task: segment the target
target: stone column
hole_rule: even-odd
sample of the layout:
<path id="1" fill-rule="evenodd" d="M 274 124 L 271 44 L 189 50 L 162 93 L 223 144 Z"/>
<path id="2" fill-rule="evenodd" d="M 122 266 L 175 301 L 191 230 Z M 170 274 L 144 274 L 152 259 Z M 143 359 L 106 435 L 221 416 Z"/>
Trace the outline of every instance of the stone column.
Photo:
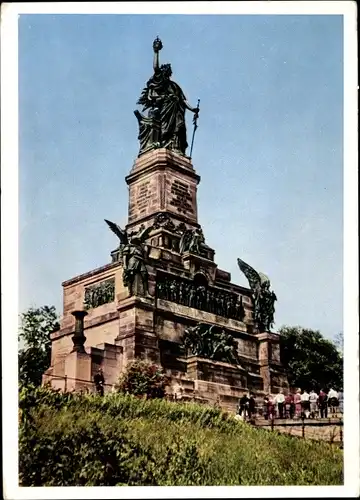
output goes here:
<path id="1" fill-rule="evenodd" d="M 270 338 L 271 334 L 264 332 L 265 333 L 260 333 L 256 335 L 259 342 L 259 356 L 260 374 L 263 380 L 263 389 L 265 393 L 271 392 L 271 380 L 270 367 L 271 357 Z"/>
<path id="2" fill-rule="evenodd" d="M 123 347 L 123 351 L 124 367 L 128 362 L 137 358 L 144 359 L 148 359 L 160 365 L 160 354 L 157 337 L 154 330 L 154 299 L 150 297 L 144 297 L 132 296 L 121 301 L 118 306 L 119 318 L 119 333 L 115 341 L 116 344 Z"/>
<path id="3" fill-rule="evenodd" d="M 84 333 L 84 318 L 88 313 L 83 310 L 78 310 L 71 313 L 75 318 L 75 331 L 72 340 L 74 345 L 72 351 L 80 352 L 85 353 L 84 344 L 86 340 Z"/>
<path id="4" fill-rule="evenodd" d="M 72 340 L 74 345 L 72 351 L 66 356 L 65 361 L 66 391 L 82 389 L 80 388 L 91 388 L 92 384 L 91 377 L 91 356 L 86 353 L 84 346 L 86 339 L 84 332 L 84 318 L 87 314 L 87 311 L 74 311 L 72 313 L 75 318 L 75 331 Z"/>

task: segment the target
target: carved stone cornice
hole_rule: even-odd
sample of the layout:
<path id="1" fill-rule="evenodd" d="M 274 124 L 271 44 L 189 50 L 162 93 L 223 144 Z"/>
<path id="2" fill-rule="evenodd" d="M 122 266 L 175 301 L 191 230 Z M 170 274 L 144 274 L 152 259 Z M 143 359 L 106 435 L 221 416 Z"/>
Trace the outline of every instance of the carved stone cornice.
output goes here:
<path id="1" fill-rule="evenodd" d="M 129 174 L 125 179 L 128 185 L 141 175 L 155 171 L 171 169 L 193 178 L 199 183 L 201 178 L 198 174 L 196 174 L 192 164 L 190 158 L 175 153 L 164 148 L 159 148 L 161 149 L 154 150 L 144 154 L 137 158 Z"/>

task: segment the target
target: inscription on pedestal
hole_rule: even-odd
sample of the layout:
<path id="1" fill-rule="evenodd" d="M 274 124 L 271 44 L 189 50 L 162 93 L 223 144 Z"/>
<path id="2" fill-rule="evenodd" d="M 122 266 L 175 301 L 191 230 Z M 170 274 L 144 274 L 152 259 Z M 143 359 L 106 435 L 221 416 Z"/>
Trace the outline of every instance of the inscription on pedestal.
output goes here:
<path id="1" fill-rule="evenodd" d="M 171 186 L 171 191 L 172 197 L 170 200 L 170 205 L 175 206 L 180 213 L 189 213 L 193 214 L 194 212 L 192 204 L 192 197 L 190 191 L 189 185 L 185 183 L 178 180 L 174 180 Z"/>
<path id="2" fill-rule="evenodd" d="M 143 183 L 139 185 L 137 192 L 136 201 L 137 207 L 140 212 L 146 211 L 146 209 L 151 198 L 149 186 L 150 185 L 150 181 L 144 181 Z"/>

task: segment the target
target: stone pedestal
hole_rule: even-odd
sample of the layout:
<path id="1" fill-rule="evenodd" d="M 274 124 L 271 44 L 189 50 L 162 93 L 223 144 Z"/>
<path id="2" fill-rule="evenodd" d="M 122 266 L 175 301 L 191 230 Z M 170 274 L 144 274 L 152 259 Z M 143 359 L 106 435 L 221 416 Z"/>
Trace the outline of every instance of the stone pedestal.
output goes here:
<path id="1" fill-rule="evenodd" d="M 187 377 L 194 381 L 194 393 L 199 395 L 207 402 L 213 404 L 217 403 L 226 408 L 233 410 L 235 409 L 241 396 L 247 389 L 247 374 L 245 369 L 240 366 L 222 362 L 214 361 L 208 359 L 192 356 L 187 359 Z"/>
<path id="2" fill-rule="evenodd" d="M 157 213 L 165 212 L 177 221 L 197 226 L 197 203 L 196 198 L 197 188 L 200 178 L 196 173 L 189 158 L 172 152 L 164 148 L 149 152 L 137 158 L 130 173 L 125 179 L 129 187 L 129 213 L 127 230 L 136 230 L 140 224 L 151 225 Z"/>
<path id="3" fill-rule="evenodd" d="M 65 376 L 66 386 L 65 390 L 69 391 L 76 390 L 87 389 L 92 390 L 93 387 L 91 373 L 91 356 L 85 352 L 72 351 L 66 356 L 65 361 Z"/>
<path id="4" fill-rule="evenodd" d="M 259 342 L 259 350 L 258 348 L 259 358 L 260 374 L 263 380 L 263 389 L 265 393 L 278 392 L 279 389 L 288 390 L 288 382 L 280 361 L 280 354 L 279 335 L 267 332 L 263 332 L 256 335 Z"/>
<path id="5" fill-rule="evenodd" d="M 160 363 L 160 353 L 158 343 L 158 339 L 154 331 L 154 310 L 155 308 L 154 299 L 134 296 L 121 300 L 118 306 L 119 320 L 119 333 L 116 339 L 116 344 L 122 346 L 123 350 L 123 354 L 124 366 L 135 358 L 148 359 L 156 363 Z"/>
<path id="6" fill-rule="evenodd" d="M 214 283 L 216 275 L 217 265 L 213 260 L 214 256 L 214 251 L 207 246 L 205 250 L 208 255 L 205 257 L 188 252 L 184 252 L 182 256 L 182 263 L 185 269 L 194 275 L 197 273 L 203 274 L 210 283 Z"/>
<path id="7" fill-rule="evenodd" d="M 108 343 L 103 343 L 95 347 L 90 347 L 90 353 L 92 361 L 92 376 L 101 368 L 102 369 L 105 381 L 105 392 L 111 390 L 112 385 L 116 384 L 118 381 L 123 369 L 123 350 L 122 346 Z"/>

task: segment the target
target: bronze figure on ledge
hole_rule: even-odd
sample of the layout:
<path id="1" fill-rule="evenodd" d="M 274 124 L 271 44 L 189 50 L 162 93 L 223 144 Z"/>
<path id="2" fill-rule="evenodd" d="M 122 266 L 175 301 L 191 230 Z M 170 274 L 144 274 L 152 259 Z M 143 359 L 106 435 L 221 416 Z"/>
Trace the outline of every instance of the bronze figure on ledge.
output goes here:
<path id="1" fill-rule="evenodd" d="M 238 258 L 238 265 L 240 269 L 245 275 L 248 280 L 251 289 L 253 293 L 254 307 L 254 318 L 260 332 L 270 331 L 274 323 L 275 303 L 277 298 L 274 292 L 270 290 L 270 280 L 265 274 L 258 272 L 245 262 Z"/>
<path id="2" fill-rule="evenodd" d="M 130 296 L 137 295 L 148 296 L 148 272 L 146 264 L 148 256 L 149 249 L 145 242 L 153 227 L 145 228 L 141 226 L 138 231 L 134 234 L 127 235 L 125 230 L 123 230 L 115 223 L 105 220 L 110 228 L 120 239 L 119 256 L 119 260 L 123 266 L 123 280 L 124 286 L 128 287 Z"/>

